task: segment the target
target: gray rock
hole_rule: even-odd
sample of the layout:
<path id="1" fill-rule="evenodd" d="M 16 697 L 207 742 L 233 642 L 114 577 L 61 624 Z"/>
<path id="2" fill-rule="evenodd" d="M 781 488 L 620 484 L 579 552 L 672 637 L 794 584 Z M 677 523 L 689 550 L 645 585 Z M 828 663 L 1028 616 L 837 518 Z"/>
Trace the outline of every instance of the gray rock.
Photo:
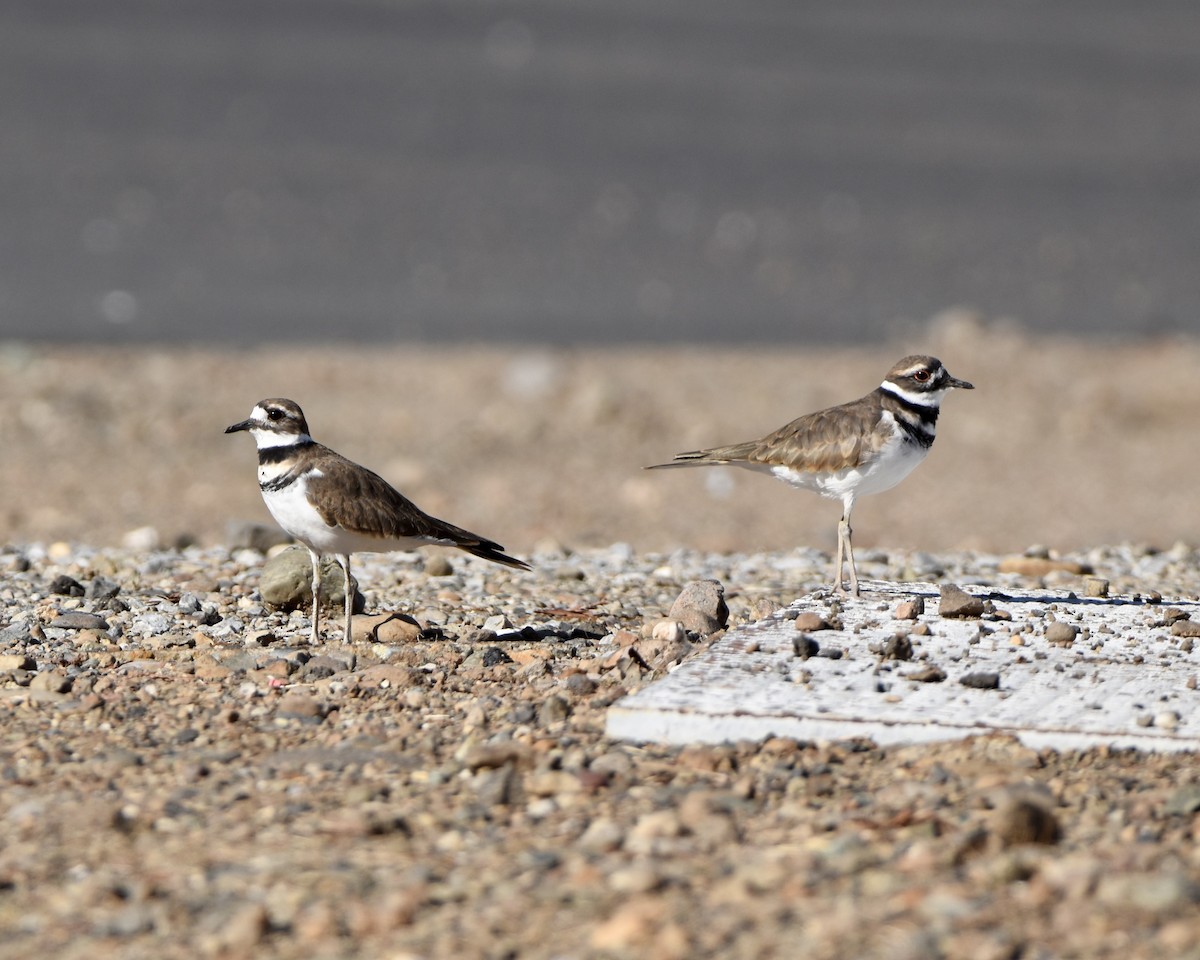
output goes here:
<path id="1" fill-rule="evenodd" d="M 683 589 L 672 606 L 668 618 L 680 621 L 687 630 L 702 636 L 706 636 L 724 628 L 727 624 L 729 612 L 724 597 L 723 585 L 717 580 L 706 579 L 689 582 Z"/>
<path id="2" fill-rule="evenodd" d="M 259 589 L 263 601 L 270 609 L 288 611 L 312 605 L 311 589 L 312 571 L 311 560 L 307 549 L 296 546 L 284 550 L 266 560 L 263 567 Z M 333 558 L 327 557 L 320 562 L 322 605 L 338 611 L 344 606 L 344 576 L 341 568 Z M 357 590 L 357 582 L 351 577 L 351 588 L 354 593 L 354 612 L 361 612 L 365 602 Z"/>
<path id="3" fill-rule="evenodd" d="M 514 706 L 509 714 L 509 718 L 513 724 L 528 724 L 533 722 L 537 716 L 537 712 L 533 705 L 529 703 L 521 703 Z"/>
<path id="4" fill-rule="evenodd" d="M 462 662 L 462 668 L 489 668 L 504 663 L 513 663 L 512 659 L 502 648 L 495 646 L 489 646 L 474 651 Z"/>
<path id="5" fill-rule="evenodd" d="M 573 695 L 580 696 L 586 696 L 594 693 L 597 688 L 596 682 L 586 675 L 581 673 L 575 673 L 570 675 L 562 682 L 562 686 Z"/>
<path id="6" fill-rule="evenodd" d="M 321 679 L 352 670 L 354 666 L 354 658 L 351 653 L 344 657 L 335 655 L 322 655 L 314 657 L 305 663 L 299 674 L 300 679 L 311 680 Z"/>
<path id="7" fill-rule="evenodd" d="M 227 617 L 209 625 L 205 632 L 215 640 L 224 640 L 239 634 L 245 630 L 245 622 L 237 617 Z"/>
<path id="8" fill-rule="evenodd" d="M 475 785 L 479 801 L 484 807 L 503 806 L 516 806 L 524 801 L 525 793 L 522 775 L 516 768 L 515 764 L 509 763 L 497 769 L 486 770 L 476 774 Z"/>
<path id="9" fill-rule="evenodd" d="M 31 568 L 31 563 L 28 557 L 23 554 L 15 554 L 4 557 L 0 557 L 0 564 L 6 569 L 14 573 L 21 573 L 28 572 Z"/>
<path id="10" fill-rule="evenodd" d="M 982 671 L 969 673 L 961 677 L 959 682 L 966 687 L 977 689 L 998 689 L 1000 685 L 1000 674 L 995 672 Z"/>
<path id="11" fill-rule="evenodd" d="M 955 584 L 943 584 L 940 589 L 940 596 L 939 615 L 944 618 L 980 618 L 984 612 L 984 604 L 983 600 L 967 593 Z"/>
<path id="12" fill-rule="evenodd" d="M 502 649 L 498 647 L 489 647 L 480 651 L 480 661 L 482 666 L 486 668 L 494 666 L 498 664 L 513 662 L 512 658 Z"/>
<path id="13" fill-rule="evenodd" d="M 1151 873 L 1115 873 L 1101 878 L 1096 890 L 1095 897 L 1099 902 L 1120 908 L 1136 907 L 1149 912 L 1163 912 L 1194 904 L 1200 899 L 1200 887 L 1185 874 L 1176 870 Z"/>
<path id="14" fill-rule="evenodd" d="M 491 629 L 479 629 L 470 629 L 465 632 L 462 637 L 462 642 L 467 645 L 472 646 L 481 646 L 493 644 L 497 639 L 497 634 Z"/>
<path id="15" fill-rule="evenodd" d="M 885 660 L 908 661 L 912 659 L 914 651 L 912 641 L 906 634 L 896 634 L 872 646 L 871 650 Z"/>
<path id="16" fill-rule="evenodd" d="M 174 619 L 162 613 L 154 612 L 137 617 L 132 626 L 132 633 L 143 636 L 156 636 L 169 632 L 174 625 Z"/>
<path id="17" fill-rule="evenodd" d="M 627 752 L 622 749 L 613 749 L 597 757 L 590 763 L 589 768 L 593 773 L 609 776 L 628 774 L 633 768 L 633 761 Z"/>
<path id="18" fill-rule="evenodd" d="M 105 631 L 109 629 L 109 624 L 104 618 L 94 614 L 81 611 L 68 611 L 57 616 L 50 622 L 49 627 L 73 630 L 95 629 Z"/>
<path id="19" fill-rule="evenodd" d="M 128 905 L 109 914 L 96 923 L 95 932 L 101 936 L 115 938 L 130 938 L 153 931 L 156 923 L 152 903 L 137 903 Z"/>
<path id="20" fill-rule="evenodd" d="M 0 631 L 0 645 L 19 645 L 28 643 L 32 640 L 29 623 L 24 622 L 19 622 L 11 624 Z"/>
<path id="21" fill-rule="evenodd" d="M 569 704 L 561 697 L 557 695 L 551 695 L 544 700 L 538 711 L 539 723 L 543 726 L 551 726 L 567 719 L 571 712 Z"/>
<path id="22" fill-rule="evenodd" d="M 88 596 L 94 600 L 111 600 L 119 594 L 121 589 L 120 585 L 102 576 L 95 576 L 88 586 Z"/>
<path id="23" fill-rule="evenodd" d="M 1167 815 L 1188 816 L 1200 811 L 1200 784 L 1187 784 L 1177 789 L 1166 802 L 1164 806 L 1164 811 Z"/>
<path id="24" fill-rule="evenodd" d="M 66 575 L 59 575 L 50 584 L 48 589 L 51 594 L 63 595 L 77 597 L 81 597 L 85 596 L 85 589 L 78 581 L 71 577 Z"/>
<path id="25" fill-rule="evenodd" d="M 807 634 L 800 634 L 792 639 L 793 655 L 801 659 L 808 659 L 819 654 L 820 650 L 820 644 Z"/>
<path id="26" fill-rule="evenodd" d="M 904 567 L 902 579 L 910 581 L 935 581 L 945 574 L 945 565 L 936 557 L 927 553 L 912 554 Z"/>

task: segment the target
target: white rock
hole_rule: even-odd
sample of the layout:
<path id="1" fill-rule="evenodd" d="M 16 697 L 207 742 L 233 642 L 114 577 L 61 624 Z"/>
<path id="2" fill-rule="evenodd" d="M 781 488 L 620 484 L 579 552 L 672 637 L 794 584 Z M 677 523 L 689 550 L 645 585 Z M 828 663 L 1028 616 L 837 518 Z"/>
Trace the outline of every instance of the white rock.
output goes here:
<path id="1" fill-rule="evenodd" d="M 141 552 L 151 551 L 160 548 L 161 540 L 158 530 L 152 526 L 144 526 L 127 532 L 122 539 L 123 546 L 130 550 Z"/>
<path id="2" fill-rule="evenodd" d="M 652 638 L 657 641 L 672 643 L 680 642 L 686 639 L 686 631 L 682 623 L 677 620 L 665 619 L 656 623 L 652 630 Z"/>

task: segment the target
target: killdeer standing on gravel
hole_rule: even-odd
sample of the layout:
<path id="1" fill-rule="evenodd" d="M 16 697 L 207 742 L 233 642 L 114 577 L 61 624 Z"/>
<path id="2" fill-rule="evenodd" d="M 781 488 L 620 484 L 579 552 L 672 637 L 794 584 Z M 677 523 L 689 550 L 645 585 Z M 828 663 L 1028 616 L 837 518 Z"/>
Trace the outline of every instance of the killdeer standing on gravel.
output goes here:
<path id="1" fill-rule="evenodd" d="M 519 569 L 530 569 L 526 563 L 502 552 L 502 545 L 426 514 L 376 474 L 313 440 L 301 408 L 289 399 L 276 398 L 259 401 L 248 419 L 227 427 L 226 432 L 250 431 L 258 446 L 258 483 L 268 510 L 286 532 L 309 549 L 312 561 L 313 579 L 312 643 L 317 644 L 320 595 L 320 558 L 332 554 L 343 569 L 345 581 L 345 638 L 351 639 L 351 615 L 350 554 L 357 552 L 389 552 L 431 545 L 455 547 L 482 558 Z"/>
<path id="2" fill-rule="evenodd" d="M 678 454 L 671 463 L 658 464 L 646 469 L 704 465 L 732 465 L 770 474 L 794 486 L 815 491 L 825 497 L 843 501 L 843 514 L 838 526 L 835 591 L 844 594 L 843 559 L 849 564 L 850 594 L 860 596 L 852 548 L 850 518 L 857 496 L 879 493 L 897 485 L 925 458 L 934 440 L 940 405 L 949 389 L 974 389 L 972 384 L 953 378 L 937 358 L 911 355 L 894 364 L 879 387 L 862 398 L 801 417 L 761 439 L 732 445 Z"/>

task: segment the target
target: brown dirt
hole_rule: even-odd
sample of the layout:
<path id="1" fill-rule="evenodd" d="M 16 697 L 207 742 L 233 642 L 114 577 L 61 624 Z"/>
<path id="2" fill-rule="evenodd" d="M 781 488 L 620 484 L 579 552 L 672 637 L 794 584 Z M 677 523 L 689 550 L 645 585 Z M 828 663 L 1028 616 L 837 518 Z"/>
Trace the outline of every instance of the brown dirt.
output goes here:
<path id="1" fill-rule="evenodd" d="M 254 451 L 247 438 L 221 434 L 264 396 L 291 396 L 303 405 L 316 438 L 382 474 L 427 510 L 526 552 L 547 537 L 575 547 L 627 541 L 640 550 L 668 550 L 681 545 L 720 551 L 758 551 L 806 545 L 828 550 L 833 546 L 839 506 L 764 478 L 729 470 L 646 473 L 639 469 L 682 450 L 757 437 L 800 414 L 867 393 L 897 357 L 916 350 L 937 353 L 956 376 L 973 381 L 977 390 L 948 397 L 930 459 L 898 488 L 860 502 L 855 515 L 856 545 L 923 549 L 976 548 L 1005 553 L 1039 543 L 1066 550 L 1129 541 L 1161 545 L 1200 541 L 1194 489 L 1200 448 L 1191 441 L 1200 342 L 1190 340 L 1118 345 L 1030 339 L 1013 332 L 961 320 L 935 329 L 923 341 L 855 350 L 596 349 L 560 351 L 402 346 L 363 351 L 322 347 L 242 351 L 8 347 L 0 357 L 0 542 L 61 541 L 116 544 L 129 529 L 153 525 L 168 543 L 185 534 L 208 544 L 224 543 L 231 520 L 269 520 L 253 482 Z"/>

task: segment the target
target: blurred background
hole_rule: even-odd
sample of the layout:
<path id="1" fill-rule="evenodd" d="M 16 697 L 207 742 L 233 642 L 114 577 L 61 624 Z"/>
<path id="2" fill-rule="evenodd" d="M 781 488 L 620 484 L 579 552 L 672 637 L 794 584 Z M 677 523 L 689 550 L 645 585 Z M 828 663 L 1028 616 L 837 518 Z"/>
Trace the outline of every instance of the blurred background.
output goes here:
<path id="1" fill-rule="evenodd" d="M 1200 300 L 1200 5 L 1162 0 L 963 3 L 958 0 L 813 0 L 573 0 L 553 3 L 488 0 L 6 0 L 0 9 L 0 336 L 51 341 L 136 342 L 314 340 L 390 341 L 856 343 L 910 329 L 944 307 L 960 304 L 1040 330 L 1127 337 L 1194 329 Z"/>
<path id="2" fill-rule="evenodd" d="M 1100 543 L 1200 541 L 1195 497 L 1200 225 L 1200 5 L 1185 2 L 886 0 L 562 0 L 552 3 L 487 0 L 5 0 L 0 22 L 0 541 L 227 542 L 230 522 L 265 521 L 248 440 L 221 433 L 266 395 L 300 401 L 317 438 L 378 471 L 427 509 L 527 553 L 538 542 L 748 550 L 834 545 L 838 506 L 740 472 L 642 472 L 680 450 L 758 437 L 805 412 L 866 394 L 900 355 L 930 351 L 979 389 L 949 398 L 930 462 L 896 490 L 855 507 L 857 546 L 1085 549 Z"/>

